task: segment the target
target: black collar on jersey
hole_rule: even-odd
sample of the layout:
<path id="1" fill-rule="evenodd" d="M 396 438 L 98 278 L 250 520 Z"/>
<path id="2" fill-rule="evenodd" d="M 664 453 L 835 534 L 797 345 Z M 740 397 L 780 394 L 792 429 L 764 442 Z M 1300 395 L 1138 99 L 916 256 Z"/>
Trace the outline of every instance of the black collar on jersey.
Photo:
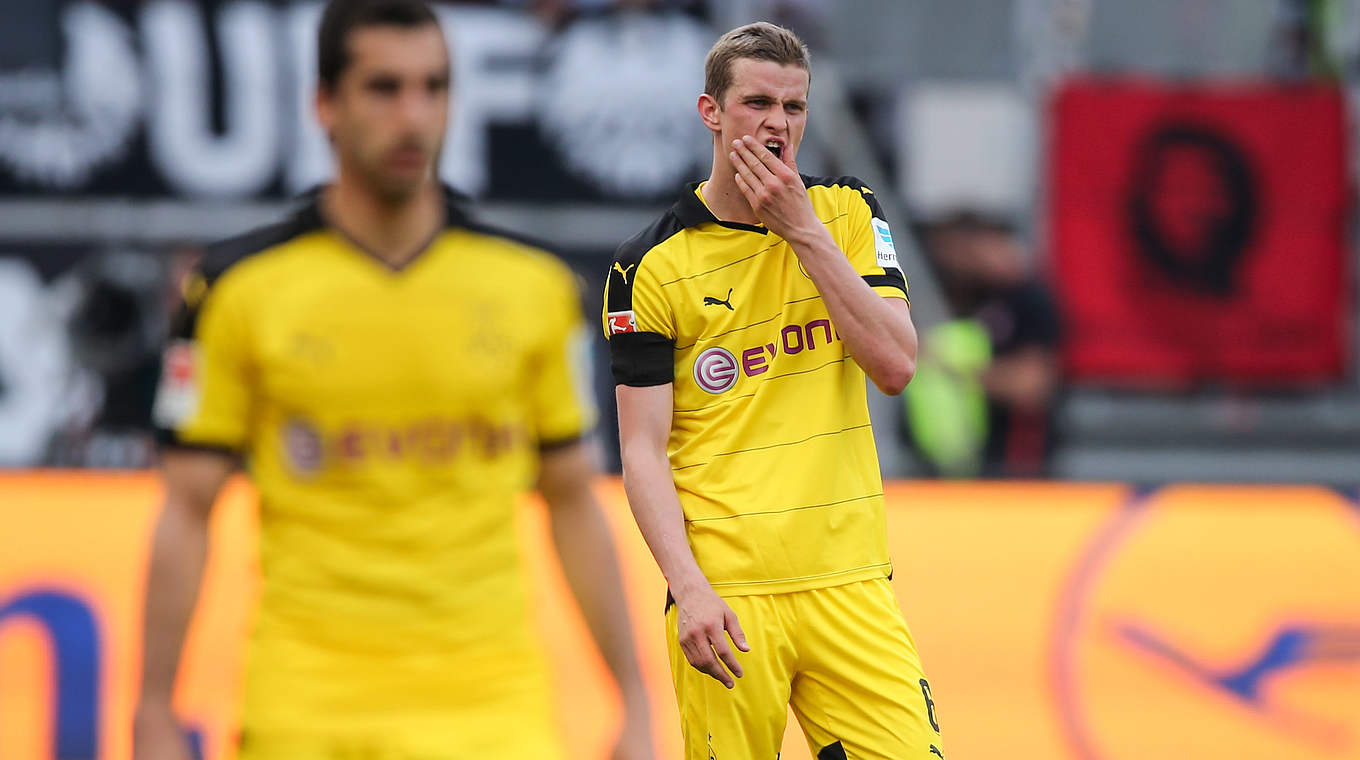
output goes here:
<path id="1" fill-rule="evenodd" d="M 320 198 L 325 185 L 314 186 L 303 194 L 304 204 L 295 214 L 295 224 L 300 229 L 332 229 L 352 246 L 393 272 L 399 272 L 409 267 L 423 257 L 439 235 L 450 228 L 466 228 L 474 225 L 466 206 L 471 200 L 446 184 L 441 184 L 445 215 L 443 224 L 400 265 L 394 265 L 360 243 L 334 224 L 329 223 L 322 212 Z"/>
<path id="2" fill-rule="evenodd" d="M 699 182 L 694 182 L 686 186 L 686 191 L 672 208 L 672 212 L 685 227 L 693 227 L 705 223 L 714 223 L 727 228 L 767 234 L 768 230 L 765 226 L 718 220 L 700 198 L 698 192 Z"/>
<path id="3" fill-rule="evenodd" d="M 327 185 L 319 184 L 308 189 L 298 196 L 304 205 L 296 212 L 295 217 L 300 227 L 306 229 L 317 229 L 330 227 L 320 210 L 320 195 Z M 446 184 L 441 183 L 440 188 L 443 195 L 445 210 L 445 221 L 443 226 L 447 228 L 468 226 L 472 219 L 466 206 L 471 202 L 469 197 Z"/>

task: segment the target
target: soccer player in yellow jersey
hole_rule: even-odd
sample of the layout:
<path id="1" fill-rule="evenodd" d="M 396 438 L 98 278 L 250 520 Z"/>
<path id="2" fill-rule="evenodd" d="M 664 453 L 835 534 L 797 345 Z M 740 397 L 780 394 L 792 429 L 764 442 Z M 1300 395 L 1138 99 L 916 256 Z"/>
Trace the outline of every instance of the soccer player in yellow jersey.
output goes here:
<path id="1" fill-rule="evenodd" d="M 148 582 L 143 683 L 133 739 L 137 760 L 188 760 L 188 747 L 171 714 L 171 696 L 179 652 L 201 577 L 211 504 L 240 457 L 260 490 L 261 600 L 249 645 L 240 752 L 244 760 L 561 758 L 545 658 L 532 630 L 513 525 L 517 494 L 536 484 L 545 498 L 562 567 L 621 691 L 626 714 L 614 758 L 640 760 L 652 757 L 648 714 L 608 527 L 590 489 L 594 466 L 583 438 L 594 418 L 580 377 L 577 344 L 585 332 L 573 276 L 556 258 L 479 225 L 435 182 L 434 169 L 448 119 L 450 68 L 444 37 L 431 10 L 418 0 L 336 0 L 325 9 L 320 26 L 318 115 L 333 144 L 338 176 L 288 221 L 212 247 L 186 291 L 186 328 L 169 351 L 156 413 L 170 440 L 163 459 L 165 502 L 156 530 Z"/>
<path id="2" fill-rule="evenodd" d="M 603 318 L 615 375 L 625 485 L 635 518 L 671 589 L 666 627 L 687 760 L 774 760 L 791 706 L 817 759 L 897 759 L 944 757 L 933 699 L 890 584 L 882 484 L 867 411 L 865 376 L 890 395 L 901 392 L 913 375 L 917 339 L 890 230 L 871 190 L 853 177 L 821 178 L 799 175 L 795 161 L 807 119 L 809 65 L 806 47 L 787 29 L 760 22 L 724 34 L 708 54 L 698 116 L 713 134 L 714 155 L 710 179 L 690 187 L 658 222 L 621 246 L 607 280 Z"/>

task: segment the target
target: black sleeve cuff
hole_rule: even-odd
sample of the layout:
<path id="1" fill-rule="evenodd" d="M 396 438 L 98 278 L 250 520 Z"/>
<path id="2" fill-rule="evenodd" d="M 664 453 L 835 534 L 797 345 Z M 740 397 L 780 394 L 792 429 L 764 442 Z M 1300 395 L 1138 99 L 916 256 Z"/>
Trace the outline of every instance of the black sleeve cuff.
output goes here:
<path id="1" fill-rule="evenodd" d="M 158 449 L 163 450 L 168 449 L 217 453 L 237 459 L 242 458 L 242 451 L 228 445 L 212 443 L 186 442 L 173 430 L 157 426 L 154 430 L 154 438 Z"/>
<path id="2" fill-rule="evenodd" d="M 551 452 L 567 448 L 582 442 L 588 437 L 591 431 L 588 429 L 577 433 L 559 438 L 541 439 L 538 442 L 538 449 L 540 453 Z"/>
<path id="3" fill-rule="evenodd" d="M 639 387 L 662 385 L 674 381 L 674 343 L 669 339 L 657 333 L 619 333 L 610 337 L 611 369 L 616 384 Z"/>
<path id="4" fill-rule="evenodd" d="M 862 279 L 871 287 L 880 287 L 884 286 L 895 287 L 903 291 L 904 295 L 907 291 L 907 284 L 904 276 L 898 269 L 888 268 L 883 275 L 864 275 Z"/>

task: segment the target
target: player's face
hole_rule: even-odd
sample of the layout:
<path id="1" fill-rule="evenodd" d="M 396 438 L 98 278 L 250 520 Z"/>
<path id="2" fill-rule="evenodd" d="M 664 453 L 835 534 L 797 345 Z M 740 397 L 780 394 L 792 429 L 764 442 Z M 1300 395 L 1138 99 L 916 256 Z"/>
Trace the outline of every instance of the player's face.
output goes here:
<path id="1" fill-rule="evenodd" d="M 809 74 L 802 67 L 740 57 L 732 63 L 732 83 L 724 97 L 722 107 L 715 116 L 719 124 L 721 155 L 725 156 L 733 140 L 749 135 L 768 147 L 786 164 L 793 164 L 806 127 Z"/>
<path id="2" fill-rule="evenodd" d="M 341 167 L 381 195 L 394 201 L 411 195 L 433 176 L 448 118 L 450 69 L 444 37 L 437 26 L 431 24 L 413 28 L 390 26 L 361 27 L 348 35 L 350 62 L 332 91 L 318 94 L 318 113 L 323 126 L 330 135 Z"/>

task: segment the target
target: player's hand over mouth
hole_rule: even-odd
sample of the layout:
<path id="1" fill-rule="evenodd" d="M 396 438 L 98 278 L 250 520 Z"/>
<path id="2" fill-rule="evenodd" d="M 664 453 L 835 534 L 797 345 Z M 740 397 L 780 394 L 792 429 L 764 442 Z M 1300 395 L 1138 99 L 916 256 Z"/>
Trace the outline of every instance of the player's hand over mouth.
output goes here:
<path id="1" fill-rule="evenodd" d="M 823 236 L 828 234 L 814 211 L 801 177 L 791 159 L 786 163 L 749 135 L 733 142 L 729 157 L 736 170 L 736 183 L 756 215 L 769 230 L 792 243 L 804 242 L 814 236 Z"/>

